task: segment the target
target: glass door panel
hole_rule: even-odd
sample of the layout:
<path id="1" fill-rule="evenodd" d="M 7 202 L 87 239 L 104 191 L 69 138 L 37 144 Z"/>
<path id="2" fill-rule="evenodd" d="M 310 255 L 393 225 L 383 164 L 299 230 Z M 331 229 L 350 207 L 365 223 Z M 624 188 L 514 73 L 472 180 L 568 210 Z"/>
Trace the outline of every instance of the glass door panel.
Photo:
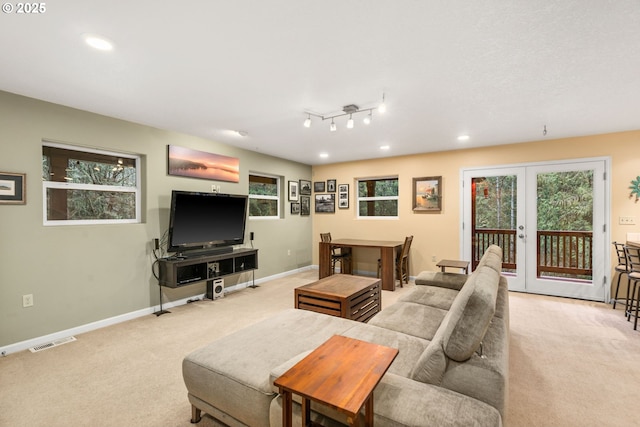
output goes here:
<path id="1" fill-rule="evenodd" d="M 469 225 L 469 231 L 464 233 L 464 241 L 463 245 L 464 259 L 471 260 L 472 270 L 476 267 L 487 247 L 494 244 L 500 246 L 503 250 L 503 260 L 502 269 L 509 282 L 509 290 L 524 290 L 525 286 L 525 262 L 518 262 L 524 252 L 523 242 L 524 214 L 518 201 L 523 200 L 524 190 L 524 171 L 520 169 L 509 170 L 504 168 L 468 171 L 464 173 L 465 200 L 472 200 L 464 214 L 464 223 Z"/>
<path id="2" fill-rule="evenodd" d="M 604 282 L 604 260 L 607 256 L 605 241 L 604 214 L 605 208 L 604 161 L 534 166 L 527 168 L 528 192 L 536 203 L 527 207 L 527 217 L 532 228 L 526 231 L 536 245 L 528 248 L 527 263 L 532 267 L 527 269 L 527 291 L 552 295 L 602 301 L 606 298 Z"/>

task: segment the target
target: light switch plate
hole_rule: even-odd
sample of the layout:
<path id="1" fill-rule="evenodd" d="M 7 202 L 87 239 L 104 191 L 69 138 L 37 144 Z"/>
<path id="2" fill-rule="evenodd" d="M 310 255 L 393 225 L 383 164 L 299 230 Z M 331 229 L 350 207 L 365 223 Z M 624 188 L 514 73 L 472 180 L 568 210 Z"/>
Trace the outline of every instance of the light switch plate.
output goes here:
<path id="1" fill-rule="evenodd" d="M 634 216 L 620 216 L 619 219 L 619 224 L 622 225 L 635 225 L 636 223 L 636 217 Z"/>

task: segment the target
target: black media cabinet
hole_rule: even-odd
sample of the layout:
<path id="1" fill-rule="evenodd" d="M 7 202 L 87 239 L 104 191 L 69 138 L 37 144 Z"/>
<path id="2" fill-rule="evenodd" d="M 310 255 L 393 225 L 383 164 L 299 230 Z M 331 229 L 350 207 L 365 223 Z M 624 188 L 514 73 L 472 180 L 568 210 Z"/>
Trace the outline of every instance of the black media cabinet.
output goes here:
<path id="1" fill-rule="evenodd" d="M 159 259 L 159 282 L 160 286 L 175 288 L 206 281 L 208 289 L 215 279 L 257 269 L 258 265 L 257 249 L 241 248 L 226 253 L 208 254 L 197 254 L 191 255 L 186 258 L 178 258 L 172 257 Z"/>

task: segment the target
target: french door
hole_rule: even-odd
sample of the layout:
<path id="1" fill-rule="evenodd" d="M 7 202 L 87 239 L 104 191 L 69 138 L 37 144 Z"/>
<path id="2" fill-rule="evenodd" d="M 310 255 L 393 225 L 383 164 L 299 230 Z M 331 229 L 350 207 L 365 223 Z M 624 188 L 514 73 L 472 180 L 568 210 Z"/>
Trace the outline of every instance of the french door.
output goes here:
<path id="1" fill-rule="evenodd" d="M 605 225 L 608 219 L 608 191 L 606 183 L 607 159 L 582 160 L 462 170 L 463 188 L 463 228 L 462 251 L 464 259 L 471 260 L 474 268 L 487 246 L 497 244 L 503 248 L 503 271 L 508 280 L 510 290 L 600 301 L 608 300 L 607 274 L 609 265 L 608 231 Z"/>

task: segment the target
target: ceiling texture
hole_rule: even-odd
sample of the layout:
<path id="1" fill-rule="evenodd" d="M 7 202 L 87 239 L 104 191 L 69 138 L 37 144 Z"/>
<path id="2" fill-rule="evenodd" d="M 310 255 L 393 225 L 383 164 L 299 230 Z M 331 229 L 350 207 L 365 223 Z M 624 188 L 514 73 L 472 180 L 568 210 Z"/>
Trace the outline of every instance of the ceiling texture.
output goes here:
<path id="1" fill-rule="evenodd" d="M 306 0 L 201 0 L 165 2 L 153 0 L 58 0 L 46 2 L 43 14 L 20 14 L 15 9 L 0 14 L 0 90 L 160 128 L 193 135 L 311 165 L 640 129 L 640 1 L 634 0 L 479 0 L 475 1 L 395 0 L 310 1 Z M 334 119 L 338 130 L 329 132 L 330 121 L 313 117 L 310 129 L 302 126 L 308 112 L 326 116 L 340 114 L 344 106 L 355 103 L 360 109 L 377 107 L 384 95 L 387 111 L 383 115 L 374 110 L 371 125 L 362 124 L 365 113 L 354 115 L 354 129 L 346 129 L 347 116 Z M 115 47 L 107 52 L 90 48 L 82 38 L 87 32 L 108 38 Z M 467 141 L 457 141 L 462 134 L 470 136 Z M 68 141 L 90 145 L 91 141 Z"/>

